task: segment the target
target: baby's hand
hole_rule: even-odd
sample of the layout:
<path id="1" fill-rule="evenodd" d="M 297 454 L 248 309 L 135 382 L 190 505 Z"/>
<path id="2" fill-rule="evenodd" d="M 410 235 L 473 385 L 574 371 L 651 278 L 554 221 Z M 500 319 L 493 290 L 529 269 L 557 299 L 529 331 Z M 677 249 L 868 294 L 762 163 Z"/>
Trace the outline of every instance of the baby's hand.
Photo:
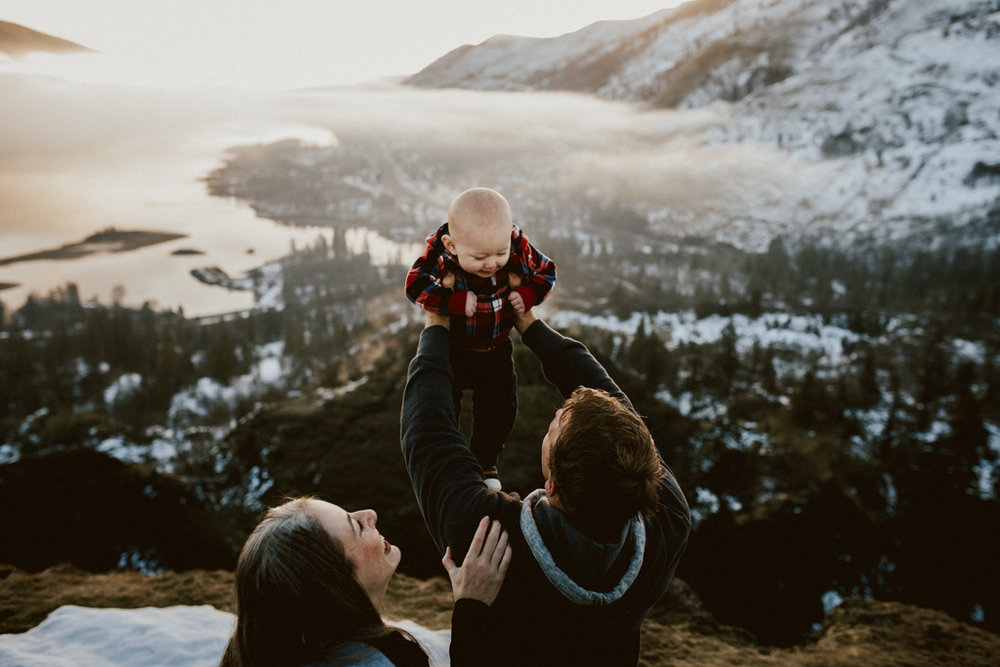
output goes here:
<path id="1" fill-rule="evenodd" d="M 509 300 L 516 313 L 523 314 L 526 310 L 524 301 L 522 296 L 514 290 L 522 284 L 522 280 L 521 276 L 513 272 L 510 272 L 508 278 L 508 282 L 511 289 L 512 290 L 509 296 Z"/>
<path id="2" fill-rule="evenodd" d="M 466 296 L 465 314 L 467 318 L 473 317 L 476 311 L 476 298 L 473 292 L 469 291 Z"/>
<path id="3" fill-rule="evenodd" d="M 466 294 L 466 300 L 464 312 L 466 318 L 470 318 L 474 316 L 476 309 L 476 298 L 473 292 L 469 291 Z M 444 288 L 453 289 L 455 284 L 455 275 L 451 272 L 445 272 L 441 278 L 441 284 Z"/>
<path id="4" fill-rule="evenodd" d="M 509 300 L 514 308 L 515 312 L 523 314 L 525 311 L 525 306 L 523 298 L 521 294 L 515 291 L 512 291 L 509 296 Z"/>

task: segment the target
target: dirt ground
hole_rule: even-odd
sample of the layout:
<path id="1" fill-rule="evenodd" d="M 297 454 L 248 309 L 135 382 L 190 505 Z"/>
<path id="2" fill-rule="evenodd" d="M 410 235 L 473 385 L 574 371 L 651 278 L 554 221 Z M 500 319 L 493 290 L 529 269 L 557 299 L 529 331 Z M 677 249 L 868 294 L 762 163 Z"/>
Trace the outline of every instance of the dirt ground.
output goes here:
<path id="1" fill-rule="evenodd" d="M 890 602 L 849 598 L 830 615 L 813 642 L 788 649 L 760 646 L 747 631 L 718 624 L 689 586 L 676 579 L 662 602 L 651 613 L 644 626 L 640 665 L 860 665 L 922 665 L 929 664 L 1000 665 L 1000 636 L 957 621 L 941 612 Z M 33 574 L 0 564 L 0 633 L 24 632 L 42 621 L 51 611 L 66 604 L 96 607 L 134 607 L 209 604 L 224 611 L 232 611 L 232 572 L 200 570 L 149 576 L 130 571 L 91 575 L 67 564 Z M 385 612 L 389 618 L 408 619 L 433 629 L 449 627 L 452 602 L 450 586 L 444 577 L 420 580 L 397 573 L 390 584 Z"/>

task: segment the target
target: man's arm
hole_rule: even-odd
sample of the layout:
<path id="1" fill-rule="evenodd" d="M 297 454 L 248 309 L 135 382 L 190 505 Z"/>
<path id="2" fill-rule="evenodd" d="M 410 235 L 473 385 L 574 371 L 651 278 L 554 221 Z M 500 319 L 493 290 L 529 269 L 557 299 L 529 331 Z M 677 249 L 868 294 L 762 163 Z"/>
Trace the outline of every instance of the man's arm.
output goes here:
<path id="1" fill-rule="evenodd" d="M 515 313 L 515 327 L 524 342 L 535 354 L 541 363 L 544 376 L 557 387 L 564 397 L 569 397 L 575 389 L 582 386 L 602 390 L 624 403 L 631 411 L 636 412 L 629 399 L 613 380 L 604 368 L 582 343 L 558 333 L 537 317 L 531 309 L 524 313 Z"/>
<path id="2" fill-rule="evenodd" d="M 482 516 L 500 517 L 503 504 L 515 501 L 487 489 L 478 463 L 465 442 L 456 424 L 452 394 L 452 373 L 449 357 L 449 319 L 445 316 L 427 312 L 427 326 L 421 334 L 416 355 L 410 363 L 401 414 L 401 445 L 405 464 L 420 508 L 431 535 L 442 554 L 449 544 L 456 558 L 463 558 Z"/>

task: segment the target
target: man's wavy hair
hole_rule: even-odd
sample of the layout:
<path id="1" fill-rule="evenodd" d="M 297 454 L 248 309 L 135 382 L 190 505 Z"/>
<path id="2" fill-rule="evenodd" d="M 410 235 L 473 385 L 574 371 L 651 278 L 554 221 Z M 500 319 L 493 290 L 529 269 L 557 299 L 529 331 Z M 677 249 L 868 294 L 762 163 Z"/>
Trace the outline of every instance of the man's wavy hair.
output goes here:
<path id="1" fill-rule="evenodd" d="M 580 387 L 563 403 L 559 436 L 549 449 L 549 467 L 561 508 L 573 524 L 590 536 L 606 541 L 617 541 L 620 531 L 627 521 L 638 515 L 645 517 L 653 513 L 658 503 L 658 490 L 664 473 L 661 460 L 652 437 L 642 419 L 623 404 L 604 391 Z"/>

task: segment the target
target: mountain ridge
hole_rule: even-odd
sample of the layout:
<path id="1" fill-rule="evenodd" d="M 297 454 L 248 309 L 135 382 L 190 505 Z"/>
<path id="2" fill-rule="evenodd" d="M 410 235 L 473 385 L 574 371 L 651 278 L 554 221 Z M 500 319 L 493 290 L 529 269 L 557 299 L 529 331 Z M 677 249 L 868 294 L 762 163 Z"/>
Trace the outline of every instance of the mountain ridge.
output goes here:
<path id="1" fill-rule="evenodd" d="M 0 52 L 15 58 L 38 52 L 57 54 L 80 52 L 94 53 L 94 50 L 69 40 L 57 37 L 11 22 L 0 20 Z"/>
<path id="2" fill-rule="evenodd" d="M 709 210 L 690 223 L 667 200 L 647 211 L 651 219 L 684 224 L 688 233 L 719 239 L 747 236 L 752 228 L 767 228 L 771 236 L 811 234 L 842 244 L 912 243 L 916 248 L 941 243 L 994 247 L 1000 243 L 1000 130 L 1000 75 L 1000 3 L 995 0 L 696 0 L 634 21 L 597 23 L 570 34 L 544 40 L 510 39 L 455 51 L 405 81 L 411 86 L 472 88 L 477 90 L 567 91 L 630 104 L 648 112 L 667 109 L 703 113 L 714 120 L 689 135 L 705 152 L 734 145 L 757 153 L 789 156 L 803 161 L 802 169 L 829 172 L 816 176 L 823 185 L 793 201 L 794 188 L 775 183 L 782 196 L 719 212 Z"/>

